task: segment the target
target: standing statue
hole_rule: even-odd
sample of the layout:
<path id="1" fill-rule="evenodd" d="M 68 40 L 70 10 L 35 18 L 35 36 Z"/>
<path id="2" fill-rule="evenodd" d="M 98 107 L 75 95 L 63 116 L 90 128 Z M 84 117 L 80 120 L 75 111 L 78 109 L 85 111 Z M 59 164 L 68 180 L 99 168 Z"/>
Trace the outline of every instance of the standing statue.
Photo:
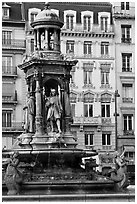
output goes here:
<path id="1" fill-rule="evenodd" d="M 27 133 L 29 128 L 28 125 L 29 121 L 28 123 L 28 108 L 26 104 L 23 108 L 24 113 L 23 116 L 23 120 L 22 125 L 25 132 L 26 133 Z"/>
<path id="2" fill-rule="evenodd" d="M 56 91 L 55 89 L 51 89 L 50 97 L 46 97 L 45 95 L 45 106 L 48 107 L 47 117 L 47 121 L 50 121 L 51 129 L 52 132 L 54 132 L 54 121 L 56 122 L 57 128 L 59 133 L 61 133 L 60 121 L 62 110 L 63 110 L 62 107 L 61 103 L 58 96 L 57 97 Z"/>
<path id="3" fill-rule="evenodd" d="M 8 165 L 6 170 L 5 177 L 4 179 L 8 190 L 8 195 L 12 195 L 19 194 L 20 186 L 20 185 L 22 181 L 22 177 L 21 173 L 18 169 L 17 167 L 19 163 L 19 152 L 17 151 L 15 151 L 8 161 Z"/>
<path id="4" fill-rule="evenodd" d="M 35 104 L 34 97 L 32 95 L 28 95 L 27 108 L 28 106 L 28 113 L 29 127 L 29 132 L 32 133 L 34 132 L 34 124 L 35 115 L 35 111 L 34 107 L 35 109 Z"/>

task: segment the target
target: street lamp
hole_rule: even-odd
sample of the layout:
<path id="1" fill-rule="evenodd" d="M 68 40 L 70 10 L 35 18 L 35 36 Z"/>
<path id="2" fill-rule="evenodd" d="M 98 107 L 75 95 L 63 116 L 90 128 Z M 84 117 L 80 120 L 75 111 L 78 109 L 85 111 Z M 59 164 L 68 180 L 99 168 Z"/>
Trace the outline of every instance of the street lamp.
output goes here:
<path id="1" fill-rule="evenodd" d="M 116 90 L 115 93 L 115 114 L 114 112 L 115 120 L 115 150 L 117 150 L 117 116 L 119 116 L 119 114 L 117 112 L 117 97 L 121 97 L 120 96 L 118 92 L 118 90 Z"/>

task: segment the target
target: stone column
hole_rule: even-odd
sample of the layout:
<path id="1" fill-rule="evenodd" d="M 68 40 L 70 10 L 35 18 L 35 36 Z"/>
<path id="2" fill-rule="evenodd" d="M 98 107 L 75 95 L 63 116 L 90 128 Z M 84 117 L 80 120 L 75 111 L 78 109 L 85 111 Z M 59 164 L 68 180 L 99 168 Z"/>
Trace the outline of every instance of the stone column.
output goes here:
<path id="1" fill-rule="evenodd" d="M 45 50 L 48 50 L 48 31 L 49 30 L 45 29 L 45 46 L 44 44 Z"/>
<path id="2" fill-rule="evenodd" d="M 35 136 L 41 136 L 43 133 L 43 128 L 42 124 L 43 125 L 42 110 L 42 105 L 41 96 L 40 83 L 39 78 L 39 74 L 37 71 L 35 75 L 36 79 L 36 95 L 35 93 L 36 99 L 36 115 L 35 119 L 36 123 L 36 129 Z"/>
<path id="3" fill-rule="evenodd" d="M 63 133 L 65 130 L 65 125 L 64 127 L 65 123 L 65 120 L 64 122 L 65 116 L 65 106 L 64 93 L 64 89 L 63 84 L 60 90 L 61 98 L 61 102 L 63 109 L 62 116 L 62 120 L 61 123 L 62 121 L 61 127 Z"/>
<path id="4" fill-rule="evenodd" d="M 37 33 L 37 42 L 38 50 L 42 49 L 41 48 L 40 41 L 40 33 L 38 28 Z"/>
<path id="5" fill-rule="evenodd" d="M 37 46 L 37 30 L 34 30 L 34 50 L 36 50 Z"/>
<path id="6" fill-rule="evenodd" d="M 58 51 L 58 38 L 57 31 L 58 30 L 54 29 L 54 50 L 57 51 Z"/>
<path id="7" fill-rule="evenodd" d="M 64 95 L 65 111 L 65 128 L 64 139 L 66 143 L 67 146 L 71 148 L 74 148 L 77 144 L 75 140 L 74 139 L 75 136 L 72 135 L 71 130 L 72 118 L 71 113 L 70 98 L 69 93 L 70 95 L 69 90 L 69 85 L 70 75 L 67 75 L 65 78 L 65 86 Z"/>

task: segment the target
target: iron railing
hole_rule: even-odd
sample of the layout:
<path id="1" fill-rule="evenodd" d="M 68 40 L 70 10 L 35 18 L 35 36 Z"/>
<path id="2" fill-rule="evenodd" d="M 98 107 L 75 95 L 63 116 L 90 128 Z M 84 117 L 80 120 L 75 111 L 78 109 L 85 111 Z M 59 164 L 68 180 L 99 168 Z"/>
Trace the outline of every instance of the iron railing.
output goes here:
<path id="1" fill-rule="evenodd" d="M 15 75 L 13 76 L 17 75 L 17 68 L 14 66 L 2 66 L 2 75 L 5 76 L 10 76 Z"/>
<path id="2" fill-rule="evenodd" d="M 15 39 L 17 40 L 13 39 L 2 39 L 2 46 L 7 47 L 12 47 L 10 48 L 14 47 L 15 49 L 15 47 L 20 48 L 25 48 L 26 46 L 25 40 L 17 39 L 19 40 Z"/>
<path id="3" fill-rule="evenodd" d="M 18 130 L 23 131 L 23 129 L 22 122 L 2 122 L 2 131 L 13 131 Z"/>

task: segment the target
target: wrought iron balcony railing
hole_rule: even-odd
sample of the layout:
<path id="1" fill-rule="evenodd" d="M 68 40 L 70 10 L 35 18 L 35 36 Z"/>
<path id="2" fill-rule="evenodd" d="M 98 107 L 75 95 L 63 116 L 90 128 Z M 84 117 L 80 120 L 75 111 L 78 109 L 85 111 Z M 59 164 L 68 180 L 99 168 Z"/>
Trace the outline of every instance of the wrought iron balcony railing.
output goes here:
<path id="1" fill-rule="evenodd" d="M 133 98 L 122 98 L 124 104 L 125 103 L 133 103 Z"/>
<path id="2" fill-rule="evenodd" d="M 110 33 L 114 32 L 114 26 L 109 24 L 108 23 L 107 28 L 103 29 L 101 29 L 101 25 L 99 25 L 91 24 L 91 27 L 87 29 L 84 29 L 84 26 L 82 24 L 74 23 L 72 28 L 71 26 L 70 29 L 68 29 L 66 23 L 64 23 L 64 25 L 62 29 L 63 32 L 76 32 L 91 33 Z"/>
<path id="3" fill-rule="evenodd" d="M 2 103 L 17 103 L 17 91 L 15 91 L 15 93 L 11 95 L 8 95 L 2 96 Z"/>
<path id="4" fill-rule="evenodd" d="M 74 124 L 79 123 L 85 123 L 88 124 L 86 123 L 93 124 L 101 124 L 101 118 L 99 117 L 75 117 L 74 116 L 73 121 Z"/>
<path id="5" fill-rule="evenodd" d="M 14 66 L 2 66 L 2 76 L 12 76 L 13 74 L 13 76 L 17 75 L 17 68 Z"/>
<path id="6" fill-rule="evenodd" d="M 126 136 L 130 135 L 134 135 L 134 130 L 123 130 L 124 135 L 128 135 Z"/>
<path id="7" fill-rule="evenodd" d="M 13 39 L 2 39 L 2 46 L 4 47 L 8 47 L 13 48 L 11 47 L 16 48 L 25 48 L 26 46 L 25 40 L 17 39 L 19 40 L 15 39 L 17 40 Z"/>
<path id="8" fill-rule="evenodd" d="M 102 123 L 105 124 L 110 124 L 112 122 L 111 119 L 112 118 L 102 118 Z"/>
<path id="9" fill-rule="evenodd" d="M 22 122 L 13 122 L 9 121 L 7 124 L 7 122 L 3 123 L 5 122 L 2 122 L 2 131 L 14 131 L 18 130 L 19 131 L 23 131 L 23 129 Z"/>
<path id="10" fill-rule="evenodd" d="M 131 38 L 121 38 L 121 42 L 124 43 L 131 43 Z"/>
<path id="11" fill-rule="evenodd" d="M 122 68 L 122 72 L 132 72 L 132 68 L 128 68 L 124 67 Z"/>

